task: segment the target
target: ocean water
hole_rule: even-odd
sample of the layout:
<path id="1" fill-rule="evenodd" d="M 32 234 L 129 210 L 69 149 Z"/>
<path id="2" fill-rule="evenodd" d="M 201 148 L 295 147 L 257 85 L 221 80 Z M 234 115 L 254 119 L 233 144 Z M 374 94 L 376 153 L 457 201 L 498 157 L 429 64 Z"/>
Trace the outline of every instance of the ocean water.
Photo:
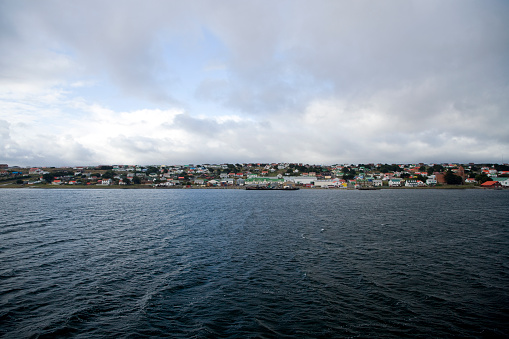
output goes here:
<path id="1" fill-rule="evenodd" d="M 0 337 L 5 338 L 152 338 L 281 338 L 288 337 L 329 338 L 360 337 L 394 338 L 405 337 L 460 337 L 464 338 L 509 337 L 509 191 L 471 190 L 394 190 L 360 191 L 316 190 L 284 191 L 207 190 L 75 190 L 2 189 L 0 193 Z"/>

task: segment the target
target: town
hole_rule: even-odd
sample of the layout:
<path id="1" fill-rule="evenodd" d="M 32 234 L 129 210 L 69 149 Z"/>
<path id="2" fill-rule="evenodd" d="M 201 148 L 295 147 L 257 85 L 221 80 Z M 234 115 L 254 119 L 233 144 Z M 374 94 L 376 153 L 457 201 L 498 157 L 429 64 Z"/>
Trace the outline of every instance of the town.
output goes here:
<path id="1" fill-rule="evenodd" d="M 85 186 L 116 187 L 199 188 L 213 187 L 230 188 L 238 188 L 253 185 L 287 185 L 306 188 L 337 188 L 350 189 L 370 187 L 374 188 L 417 187 L 458 187 L 509 188 L 509 164 L 423 164 L 373 164 L 313 165 L 298 163 L 236 163 L 238 164 L 168 165 L 153 165 L 149 166 L 131 165 L 110 165 L 74 167 L 36 167 L 24 168 L 16 166 L 10 167 L 6 164 L 0 164 L 0 187 Z"/>

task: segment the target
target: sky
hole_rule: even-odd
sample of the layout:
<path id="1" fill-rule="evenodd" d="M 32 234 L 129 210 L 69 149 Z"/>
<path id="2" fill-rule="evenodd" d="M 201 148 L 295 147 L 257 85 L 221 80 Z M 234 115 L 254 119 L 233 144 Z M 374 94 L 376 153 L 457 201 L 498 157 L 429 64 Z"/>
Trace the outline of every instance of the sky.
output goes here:
<path id="1" fill-rule="evenodd" d="M 0 0 L 0 163 L 21 166 L 72 166 L 116 164 L 185 164 L 275 162 L 294 162 L 311 164 L 453 162 L 498 163 L 509 162 L 509 2 L 488 0 L 389 0 L 383 1 L 361 0 L 200 1 L 146 0 Z"/>

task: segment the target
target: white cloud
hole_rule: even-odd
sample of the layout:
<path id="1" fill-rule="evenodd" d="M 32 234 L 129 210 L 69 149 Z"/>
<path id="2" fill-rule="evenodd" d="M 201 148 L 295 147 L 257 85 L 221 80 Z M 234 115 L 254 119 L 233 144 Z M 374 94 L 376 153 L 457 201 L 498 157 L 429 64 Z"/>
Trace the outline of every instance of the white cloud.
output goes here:
<path id="1" fill-rule="evenodd" d="M 321 162 L 498 161 L 509 144 L 508 122 L 509 32 L 506 4 L 501 2 L 429 1 L 325 1 L 239 2 L 235 1 L 182 3 L 155 0 L 148 3 L 116 1 L 27 1 L 1 3 L 0 56 L 0 113 L 2 142 L 0 161 L 20 164 L 127 163 L 278 161 Z"/>

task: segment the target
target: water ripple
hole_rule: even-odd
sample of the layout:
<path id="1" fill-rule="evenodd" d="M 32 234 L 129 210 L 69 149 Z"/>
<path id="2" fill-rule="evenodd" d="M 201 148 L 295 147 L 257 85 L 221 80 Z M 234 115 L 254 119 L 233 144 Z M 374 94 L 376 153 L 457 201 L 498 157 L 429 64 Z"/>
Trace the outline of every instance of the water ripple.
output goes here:
<path id="1" fill-rule="evenodd" d="M 509 267 L 508 192 L 477 191 L 411 190 L 365 192 L 304 190 L 292 192 L 225 190 L 0 190 L 0 276 L 0 336 L 7 338 L 93 337 L 256 338 L 297 337 L 505 337 L 509 336 Z"/>

